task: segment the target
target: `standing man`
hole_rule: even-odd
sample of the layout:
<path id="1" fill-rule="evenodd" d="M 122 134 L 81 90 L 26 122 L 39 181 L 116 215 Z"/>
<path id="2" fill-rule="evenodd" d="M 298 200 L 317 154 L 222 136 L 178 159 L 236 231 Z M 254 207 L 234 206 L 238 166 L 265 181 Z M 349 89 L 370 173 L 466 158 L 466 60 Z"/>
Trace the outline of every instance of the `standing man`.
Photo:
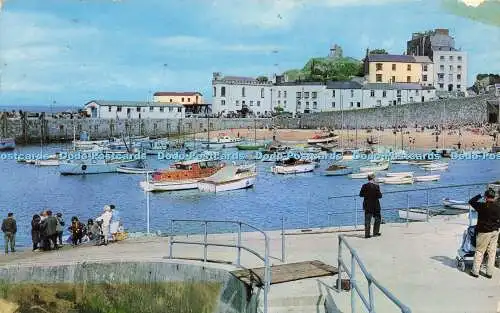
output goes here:
<path id="1" fill-rule="evenodd" d="M 104 211 L 102 215 L 95 220 L 98 221 L 102 221 L 102 232 L 104 236 L 104 244 L 107 246 L 110 233 L 110 225 L 113 214 L 110 206 L 106 205 L 105 207 L 104 205 Z"/>
<path id="2" fill-rule="evenodd" d="M 368 174 L 368 183 L 363 185 L 360 191 L 359 196 L 364 198 L 363 203 L 363 209 L 365 213 L 365 238 L 370 238 L 371 222 L 372 216 L 375 220 L 374 222 L 373 235 L 375 237 L 381 235 L 380 231 L 381 217 L 381 209 L 379 199 L 383 197 L 380 191 L 379 185 L 374 182 L 375 174 Z"/>
<path id="3" fill-rule="evenodd" d="M 500 203 L 495 200 L 496 194 L 493 189 L 489 189 L 484 193 L 485 202 L 477 202 L 481 197 L 480 193 L 471 199 L 470 199 L 469 204 L 478 212 L 478 218 L 476 228 L 476 248 L 473 267 L 470 275 L 477 278 L 479 275 L 479 271 L 486 251 L 488 255 L 486 277 L 491 279 L 493 272 L 496 255 L 496 249 L 498 242 L 500 223 Z"/>
<path id="4" fill-rule="evenodd" d="M 15 251 L 15 238 L 17 231 L 17 224 L 13 213 L 8 213 L 8 217 L 7 218 L 3 220 L 1 228 L 2 232 L 4 232 L 5 248 L 5 252 L 7 255 L 9 251 L 8 249 L 10 243 L 10 248 L 12 253 L 16 252 Z"/>

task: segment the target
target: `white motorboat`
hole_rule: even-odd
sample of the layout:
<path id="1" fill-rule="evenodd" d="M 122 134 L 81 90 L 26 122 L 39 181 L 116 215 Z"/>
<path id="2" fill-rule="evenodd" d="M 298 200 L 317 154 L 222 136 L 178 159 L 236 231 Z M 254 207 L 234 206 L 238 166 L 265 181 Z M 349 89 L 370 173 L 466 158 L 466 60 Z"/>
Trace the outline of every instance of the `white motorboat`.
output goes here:
<path id="1" fill-rule="evenodd" d="M 218 148 L 222 149 L 223 148 L 232 148 L 237 146 L 241 144 L 243 139 L 239 138 L 235 138 L 228 136 L 219 136 L 219 137 L 205 141 L 202 143 L 203 147 Z"/>
<path id="2" fill-rule="evenodd" d="M 429 213 L 426 209 L 418 208 L 411 208 L 409 209 L 399 209 L 398 212 L 399 218 L 402 219 L 416 221 L 427 221 L 427 219 L 431 217 L 430 210 Z"/>
<path id="3" fill-rule="evenodd" d="M 349 175 L 350 178 L 355 179 L 366 179 L 370 174 L 374 174 L 374 172 L 363 172 L 361 173 L 354 173 Z"/>
<path id="4" fill-rule="evenodd" d="M 362 167 L 359 169 L 361 173 L 362 172 L 374 172 L 387 170 L 389 167 L 389 162 L 387 161 L 385 161 L 377 165 L 373 166 Z"/>
<path id="5" fill-rule="evenodd" d="M 105 159 L 93 159 L 91 160 L 65 160 L 64 162 L 60 162 L 59 167 L 59 171 L 61 175 L 83 175 L 90 174 L 111 173 L 115 173 L 118 167 L 122 165 L 133 164 L 137 162 L 137 159 L 125 160 L 121 160 L 113 159 L 109 160 Z"/>
<path id="6" fill-rule="evenodd" d="M 390 177 L 378 178 L 377 181 L 386 184 L 412 184 L 415 182 L 414 181 L 413 177 L 395 176 L 397 177 Z"/>
<path id="7" fill-rule="evenodd" d="M 426 175 L 422 176 L 414 176 L 415 183 L 416 182 L 421 182 L 436 181 L 440 180 L 440 175 Z"/>
<path id="8" fill-rule="evenodd" d="M 277 162 L 276 165 L 271 168 L 271 171 L 276 174 L 294 174 L 305 173 L 313 171 L 316 166 L 315 162 L 308 161 L 304 160 L 299 160 L 292 158 L 279 162 Z"/>
<path id="9" fill-rule="evenodd" d="M 255 182 L 257 174 L 255 170 L 255 166 L 240 166 L 230 165 L 225 167 L 213 175 L 198 182 L 198 189 L 203 192 L 215 192 L 213 193 L 249 188 L 253 186 Z"/>
<path id="10" fill-rule="evenodd" d="M 46 160 L 36 160 L 34 164 L 36 166 L 59 166 L 60 162 L 58 159 L 48 159 Z"/>
<path id="11" fill-rule="evenodd" d="M 442 201 L 443 205 L 446 207 L 454 209 L 463 210 L 469 210 L 471 207 L 468 203 L 464 201 L 454 200 L 448 198 L 444 198 Z"/>
<path id="12" fill-rule="evenodd" d="M 394 172 L 390 173 L 386 173 L 386 177 L 409 177 L 413 176 L 414 172 Z"/>
<path id="13" fill-rule="evenodd" d="M 430 171 L 440 170 L 444 170 L 448 169 L 448 164 L 446 163 L 433 163 L 428 165 L 424 165 L 421 167 L 425 170 Z"/>

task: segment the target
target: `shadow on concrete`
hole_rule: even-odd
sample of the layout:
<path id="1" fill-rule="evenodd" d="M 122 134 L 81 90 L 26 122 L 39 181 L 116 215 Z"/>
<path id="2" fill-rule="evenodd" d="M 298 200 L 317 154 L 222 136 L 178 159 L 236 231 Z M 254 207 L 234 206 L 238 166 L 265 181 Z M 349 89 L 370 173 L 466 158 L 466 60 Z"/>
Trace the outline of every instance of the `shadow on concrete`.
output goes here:
<path id="1" fill-rule="evenodd" d="M 430 258 L 436 261 L 437 261 L 446 266 L 456 269 L 456 260 L 455 258 L 451 258 L 448 256 L 434 256 Z"/>
<path id="2" fill-rule="evenodd" d="M 318 286 L 318 290 L 319 288 L 321 294 L 325 297 L 325 306 L 326 312 L 331 313 L 346 313 L 342 311 L 341 311 L 337 305 L 336 304 L 334 298 L 333 293 L 338 294 L 339 294 L 336 289 L 335 289 L 331 286 L 327 285 L 326 283 L 319 279 L 317 279 Z M 321 312 L 321 311 L 318 306 L 317 311 L 318 313 Z"/>

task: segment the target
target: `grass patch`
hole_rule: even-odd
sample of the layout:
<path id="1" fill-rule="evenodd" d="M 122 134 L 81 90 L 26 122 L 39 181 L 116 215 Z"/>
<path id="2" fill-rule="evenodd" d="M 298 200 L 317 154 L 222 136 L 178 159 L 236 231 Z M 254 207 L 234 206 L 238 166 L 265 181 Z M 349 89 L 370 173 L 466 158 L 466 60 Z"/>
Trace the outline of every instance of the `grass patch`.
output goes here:
<path id="1" fill-rule="evenodd" d="M 58 313 L 160 313 L 168 312 L 173 313 L 211 313 L 215 311 L 221 287 L 221 283 L 167 282 L 160 282 L 156 283 L 110 284 L 38 284 L 32 283 L 14 284 L 0 283 L 0 298 L 19 306 L 15 313 L 39 313 L 43 312 Z"/>

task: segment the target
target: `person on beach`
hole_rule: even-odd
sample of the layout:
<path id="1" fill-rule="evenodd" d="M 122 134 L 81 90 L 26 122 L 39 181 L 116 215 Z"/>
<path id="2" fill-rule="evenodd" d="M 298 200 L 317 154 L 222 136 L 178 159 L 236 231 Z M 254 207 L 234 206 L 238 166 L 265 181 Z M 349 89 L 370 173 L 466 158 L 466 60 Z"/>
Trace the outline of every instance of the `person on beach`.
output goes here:
<path id="1" fill-rule="evenodd" d="M 383 197 L 380 191 L 379 185 L 374 182 L 375 174 L 368 174 L 368 183 L 363 185 L 360 191 L 359 196 L 364 198 L 363 203 L 363 208 L 365 215 L 365 238 L 370 238 L 371 224 L 371 219 L 374 218 L 373 236 L 375 237 L 381 235 L 380 231 L 381 217 L 381 209 L 379 199 Z"/>
<path id="2" fill-rule="evenodd" d="M 2 224 L 1 229 L 4 234 L 5 250 L 5 254 L 9 254 L 9 244 L 10 246 L 10 250 L 13 254 L 15 251 L 15 239 L 17 231 L 17 224 L 13 213 L 8 213 L 7 218 L 3 220 Z"/>
<path id="3" fill-rule="evenodd" d="M 37 214 L 35 214 L 32 219 L 31 224 L 31 234 L 32 238 L 33 250 L 34 251 L 38 250 L 40 247 L 41 236 L 40 229 L 41 217 Z"/>
<path id="4" fill-rule="evenodd" d="M 94 228 L 95 230 L 94 223 L 93 219 L 88 219 L 87 224 L 86 231 L 87 229 L 86 234 L 87 236 L 89 241 L 93 241 L 95 238 L 95 233 Z"/>
<path id="5" fill-rule="evenodd" d="M 74 216 L 71 219 L 71 225 L 68 229 L 71 233 L 71 238 L 73 247 L 74 246 L 76 246 L 82 243 L 82 241 L 84 230 L 84 225 L 79 221 L 78 217 Z"/>
<path id="6" fill-rule="evenodd" d="M 63 240 L 62 240 L 65 223 L 63 218 L 62 213 L 57 213 L 56 217 L 58 222 L 57 227 L 57 233 L 56 242 L 59 246 L 63 246 Z"/>
<path id="7" fill-rule="evenodd" d="M 121 220 L 119 212 L 116 208 L 115 205 L 111 204 L 110 206 L 112 214 L 112 218 L 110 224 L 110 232 L 112 237 L 112 241 L 116 241 L 116 236 L 119 231 L 121 224 Z"/>
<path id="8" fill-rule="evenodd" d="M 96 219 L 96 221 L 102 221 L 102 232 L 104 236 L 104 244 L 106 245 L 108 242 L 108 240 L 110 232 L 110 225 L 112 217 L 113 214 L 110 206 L 106 205 L 105 207 L 104 205 L 104 210 L 103 214 Z"/>
<path id="9" fill-rule="evenodd" d="M 469 204 L 477 211 L 478 215 L 476 230 L 476 251 L 475 251 L 473 267 L 470 273 L 470 275 L 477 278 L 479 275 L 479 271 L 483 261 L 484 255 L 486 252 L 488 255 L 487 264 L 487 268 L 485 276 L 490 279 L 492 278 L 495 263 L 496 253 L 499 238 L 500 220 L 500 205 L 499 201 L 495 200 L 496 196 L 496 192 L 492 189 L 488 189 L 484 194 L 485 202 L 478 202 L 481 197 L 481 193 L 470 199 Z"/>
<path id="10" fill-rule="evenodd" d="M 47 217 L 44 221 L 45 225 L 44 228 L 44 232 L 46 239 L 46 250 L 58 249 L 57 242 L 57 231 L 58 219 L 54 216 L 53 215 L 51 210 L 47 210 L 46 213 Z"/>

